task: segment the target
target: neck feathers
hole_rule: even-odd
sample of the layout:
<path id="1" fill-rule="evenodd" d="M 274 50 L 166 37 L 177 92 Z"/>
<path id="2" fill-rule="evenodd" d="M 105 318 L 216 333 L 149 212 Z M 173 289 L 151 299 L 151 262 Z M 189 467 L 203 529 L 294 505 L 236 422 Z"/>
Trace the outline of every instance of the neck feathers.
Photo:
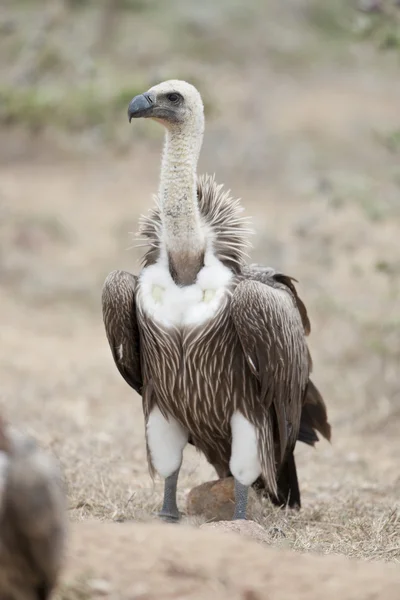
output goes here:
<path id="1" fill-rule="evenodd" d="M 252 233 L 250 226 L 249 218 L 243 216 L 243 209 L 239 201 L 231 196 L 229 192 L 224 190 L 222 185 L 217 185 L 214 178 L 210 176 L 202 176 L 197 181 L 197 204 L 199 212 L 207 233 L 206 238 L 207 248 L 211 248 L 214 256 L 235 273 L 240 273 L 246 262 L 248 250 L 250 246 L 249 238 Z M 149 266 L 157 262 L 161 256 L 165 256 L 165 229 L 160 197 L 156 196 L 155 200 L 156 206 L 150 209 L 148 215 L 141 217 L 139 235 L 147 249 L 143 259 L 143 266 Z M 180 256 L 185 260 L 184 254 Z"/>
<path id="2" fill-rule="evenodd" d="M 197 198 L 197 165 L 203 137 L 203 123 L 195 120 L 182 127 L 175 127 L 167 130 L 162 161 L 159 197 L 162 223 L 163 243 L 168 259 L 171 273 L 178 284 L 189 285 L 195 281 L 198 272 L 202 266 L 205 247 L 205 241 L 202 229 L 199 208 Z"/>

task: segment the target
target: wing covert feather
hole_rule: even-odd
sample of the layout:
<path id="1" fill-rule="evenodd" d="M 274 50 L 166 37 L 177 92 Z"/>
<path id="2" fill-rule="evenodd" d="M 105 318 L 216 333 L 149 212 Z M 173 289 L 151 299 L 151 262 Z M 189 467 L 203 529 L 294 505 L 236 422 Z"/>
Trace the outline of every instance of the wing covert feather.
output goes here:
<path id="1" fill-rule="evenodd" d="M 276 271 L 271 267 L 266 267 L 262 265 L 254 264 L 243 268 L 242 275 L 247 279 L 255 280 L 270 286 L 282 288 L 284 287 L 288 288 L 292 294 L 295 301 L 301 317 L 304 329 L 305 335 L 310 335 L 311 327 L 306 308 L 303 302 L 299 296 L 293 282 L 298 282 L 295 278 L 288 276 Z"/>
<path id="2" fill-rule="evenodd" d="M 125 380 L 135 391 L 141 395 L 143 385 L 140 358 L 140 338 L 137 320 L 135 295 L 137 286 L 137 277 L 128 272 L 116 270 L 110 273 L 107 277 L 103 286 L 102 301 L 103 319 L 107 337 L 115 363 L 120 373 Z"/>
<path id="3" fill-rule="evenodd" d="M 233 294 L 231 304 L 231 313 L 248 365 L 260 383 L 260 407 L 266 411 L 272 408 L 275 415 L 280 452 L 280 460 L 283 460 L 287 450 L 294 447 L 298 433 L 304 393 L 309 378 L 309 361 L 303 325 L 296 303 L 290 292 L 252 279 L 244 279 L 238 285 Z"/>

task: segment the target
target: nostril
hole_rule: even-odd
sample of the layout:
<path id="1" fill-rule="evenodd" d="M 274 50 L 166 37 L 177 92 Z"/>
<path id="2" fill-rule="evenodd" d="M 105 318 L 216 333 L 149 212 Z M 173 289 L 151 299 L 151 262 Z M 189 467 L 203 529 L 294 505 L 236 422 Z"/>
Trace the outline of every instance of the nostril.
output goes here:
<path id="1" fill-rule="evenodd" d="M 145 98 L 149 104 L 150 105 L 154 104 L 153 103 L 153 100 L 150 95 L 146 94 L 143 94 Z"/>

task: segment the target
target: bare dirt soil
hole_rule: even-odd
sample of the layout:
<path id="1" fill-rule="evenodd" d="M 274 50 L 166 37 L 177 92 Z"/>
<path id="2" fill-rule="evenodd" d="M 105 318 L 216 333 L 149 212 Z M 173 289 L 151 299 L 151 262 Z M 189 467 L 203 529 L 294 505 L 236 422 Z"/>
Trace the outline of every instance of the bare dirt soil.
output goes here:
<path id="1" fill-rule="evenodd" d="M 297 556 L 295 561 L 292 553 L 284 550 L 274 550 L 230 532 L 200 531 L 186 526 L 103 523 L 86 522 L 75 525 L 71 534 L 71 546 L 64 581 L 58 591 L 58 600 L 84 600 L 88 598 L 98 598 L 154 600 L 160 598 L 200 600 L 215 598 L 222 600 L 316 600 L 321 597 L 327 600 L 342 598 L 346 600 L 377 599 L 397 600 L 400 581 L 399 569 L 392 565 L 364 563 L 339 557 Z"/>
<path id="2" fill-rule="evenodd" d="M 295 515 L 263 505 L 256 519 L 267 529 L 277 525 L 287 535 L 284 539 L 269 538 L 267 546 L 291 549 L 302 553 L 339 554 L 368 561 L 400 562 L 400 382 L 400 263 L 399 259 L 400 207 L 399 131 L 400 82 L 396 52 L 380 52 L 372 42 L 356 40 L 345 28 L 332 32 L 328 27 L 342 22 L 314 16 L 316 3 L 290 2 L 291 11 L 279 2 L 253 3 L 247 12 L 238 1 L 231 9 L 176 3 L 176 20 L 144 10 L 117 18 L 117 35 L 109 47 L 87 51 L 78 16 L 65 13 L 53 38 L 65 48 L 85 51 L 109 78 L 111 66 L 124 82 L 146 78 L 184 77 L 194 80 L 206 98 L 207 128 L 199 170 L 216 174 L 242 200 L 255 228 L 251 260 L 273 266 L 296 278 L 312 322 L 310 345 L 314 363 L 314 379 L 326 399 L 333 431 L 332 445 L 322 441 L 315 451 L 300 445 L 296 450 L 304 509 Z M 152 123 L 128 128 L 125 107 L 114 116 L 118 133 L 110 143 L 96 123 L 73 132 L 60 131 L 54 123 L 32 137 L 23 118 L 1 131 L 0 178 L 0 279 L 1 287 L 0 404 L 3 415 L 32 434 L 61 461 L 68 490 L 70 520 L 76 523 L 73 544 L 82 544 L 98 578 L 109 553 L 122 582 L 132 571 L 141 537 L 154 534 L 127 524 L 87 525 L 81 521 L 149 521 L 160 503 L 162 483 L 152 483 L 147 472 L 141 402 L 115 369 L 103 330 L 100 301 L 102 283 L 110 269 L 121 268 L 138 272 L 141 252 L 130 233 L 136 231 L 138 216 L 150 206 L 157 186 L 161 137 Z M 193 486 L 216 477 L 211 467 L 191 448 L 187 448 L 179 484 L 179 503 L 184 510 L 186 494 Z M 168 528 L 157 549 L 145 545 L 150 591 L 136 592 L 129 597 L 152 598 L 152 555 L 168 545 Z M 23 33 L 33 19 L 9 4 L 9 13 Z M 176 543 L 200 545 L 206 535 L 187 531 L 177 534 Z M 289 565 L 302 565 L 316 579 L 324 567 L 300 556 Z M 88 591 L 86 596 L 63 595 L 64 599 L 97 597 L 101 592 Z M 43 90 L 53 80 L 38 73 Z M 130 545 L 117 561 L 121 543 Z M 266 564 L 275 556 L 265 549 Z M 351 23 L 361 26 L 356 16 Z"/>

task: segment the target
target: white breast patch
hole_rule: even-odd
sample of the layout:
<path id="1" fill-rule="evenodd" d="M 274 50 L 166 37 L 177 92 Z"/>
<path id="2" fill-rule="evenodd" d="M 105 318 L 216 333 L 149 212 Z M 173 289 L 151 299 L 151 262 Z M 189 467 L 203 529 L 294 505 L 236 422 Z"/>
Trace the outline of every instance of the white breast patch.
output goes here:
<path id="1" fill-rule="evenodd" d="M 138 302 L 145 313 L 150 317 L 168 327 L 202 324 L 213 317 L 218 310 L 226 293 L 228 293 L 229 285 L 233 277 L 233 273 L 211 254 L 206 254 L 205 265 L 198 274 L 196 282 L 190 286 L 179 287 L 175 283 L 170 274 L 167 261 L 161 259 L 155 264 L 145 268 L 140 275 L 139 282 Z"/>

